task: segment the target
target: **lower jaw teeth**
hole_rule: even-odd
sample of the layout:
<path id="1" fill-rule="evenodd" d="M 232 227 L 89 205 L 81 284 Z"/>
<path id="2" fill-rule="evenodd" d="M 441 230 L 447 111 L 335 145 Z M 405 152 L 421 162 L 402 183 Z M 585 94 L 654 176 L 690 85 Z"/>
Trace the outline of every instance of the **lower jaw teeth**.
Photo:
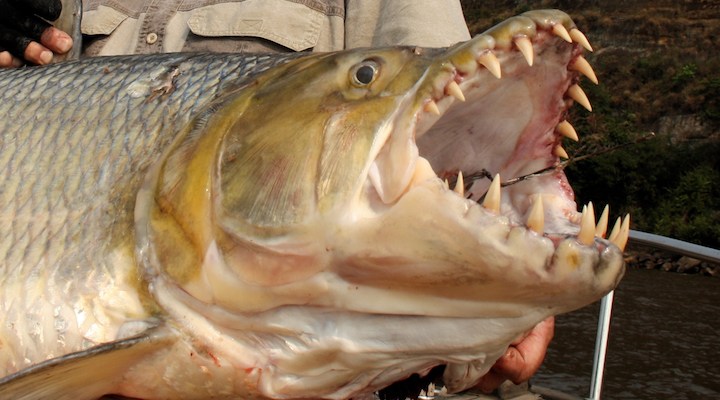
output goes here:
<path id="1" fill-rule="evenodd" d="M 580 243 L 588 246 L 593 244 L 595 237 L 604 238 L 607 230 L 609 207 L 605 207 L 597 225 L 595 221 L 594 209 L 591 201 L 587 206 L 584 206 L 580 224 L 580 231 L 577 235 L 577 238 Z M 617 246 L 619 249 L 624 251 L 629 237 L 629 231 L 630 217 L 628 213 L 623 220 L 623 218 L 618 217 L 608 240 Z"/>
<path id="2" fill-rule="evenodd" d="M 580 217 L 574 216 L 569 217 L 570 222 L 580 225 L 580 229 L 576 236 L 579 243 L 588 246 L 593 245 L 596 237 L 604 238 L 607 231 L 608 224 L 609 206 L 605 207 L 599 219 L 596 223 L 593 203 L 589 202 L 583 209 Z M 544 234 L 545 221 L 544 216 L 544 208 L 542 194 L 538 194 L 533 202 L 526 224 L 528 229 L 542 235 Z M 501 180 L 499 174 L 496 174 L 490 186 L 482 199 L 482 207 L 499 215 L 501 202 Z M 618 218 L 608 240 L 617 246 L 620 250 L 624 251 L 629 235 L 630 216 L 626 214 L 626 218 Z M 465 197 L 465 184 L 462 172 L 460 170 L 453 190 L 461 196 Z"/>
<path id="3" fill-rule="evenodd" d="M 604 238 L 607 231 L 609 210 L 608 206 L 605 207 L 600 218 L 596 224 L 594 208 L 592 202 L 585 205 L 579 219 L 571 222 L 580 224 L 580 230 L 576 235 L 578 242 L 586 246 L 594 245 L 595 237 Z M 543 198 L 542 194 L 538 194 L 534 200 L 527 219 L 526 225 L 528 229 L 542 235 L 544 231 L 545 224 Z M 629 226 L 630 218 L 628 214 L 624 219 L 618 218 L 608 240 L 617 246 L 620 250 L 624 250 L 629 236 Z M 486 194 L 482 203 L 483 207 L 495 213 L 499 213 L 501 201 L 500 179 L 499 175 L 496 175 Z"/>
<path id="4" fill-rule="evenodd" d="M 527 224 L 528 229 L 542 235 L 544 232 L 544 209 L 543 204 L 542 195 L 538 195 L 533 203 L 528 219 Z"/>

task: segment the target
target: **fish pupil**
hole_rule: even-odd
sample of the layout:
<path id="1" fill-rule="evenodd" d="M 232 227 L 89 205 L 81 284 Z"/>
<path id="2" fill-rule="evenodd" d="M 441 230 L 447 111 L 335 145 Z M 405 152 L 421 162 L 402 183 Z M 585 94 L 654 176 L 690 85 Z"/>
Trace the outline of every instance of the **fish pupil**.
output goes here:
<path id="1" fill-rule="evenodd" d="M 373 80 L 375 73 L 375 68 L 369 65 L 363 65 L 357 69 L 355 76 L 357 81 L 362 84 L 369 84 Z"/>

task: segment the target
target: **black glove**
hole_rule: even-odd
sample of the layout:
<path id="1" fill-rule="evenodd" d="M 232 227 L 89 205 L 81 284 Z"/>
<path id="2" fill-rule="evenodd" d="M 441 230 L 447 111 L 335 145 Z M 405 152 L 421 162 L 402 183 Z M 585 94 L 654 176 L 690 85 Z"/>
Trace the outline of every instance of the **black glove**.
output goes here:
<path id="1" fill-rule="evenodd" d="M 15 57 L 21 59 L 27 58 L 32 63 L 44 63 L 49 62 L 48 56 L 53 55 L 45 53 L 44 57 L 40 58 L 41 53 L 48 50 L 58 53 L 62 53 L 67 51 L 66 45 L 57 46 L 53 40 L 60 35 L 68 36 L 55 28 L 47 21 L 53 21 L 58 18 L 62 9 L 61 0 L 0 0 L 0 51 L 8 51 Z M 36 42 L 39 47 L 28 49 L 32 42 Z"/>

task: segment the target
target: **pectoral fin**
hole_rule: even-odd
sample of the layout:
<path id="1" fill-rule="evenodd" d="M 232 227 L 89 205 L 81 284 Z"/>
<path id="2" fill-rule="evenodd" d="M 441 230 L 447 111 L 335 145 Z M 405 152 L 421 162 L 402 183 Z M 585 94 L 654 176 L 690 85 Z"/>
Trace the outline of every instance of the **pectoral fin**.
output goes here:
<path id="1" fill-rule="evenodd" d="M 9 376 L 0 379 L 0 399 L 27 400 L 70 400 L 97 399 L 103 395 L 112 393 L 126 371 L 139 361 L 156 351 L 167 347 L 177 338 L 171 330 L 161 326 L 150 329 L 136 336 L 104 344 L 43 362 Z"/>

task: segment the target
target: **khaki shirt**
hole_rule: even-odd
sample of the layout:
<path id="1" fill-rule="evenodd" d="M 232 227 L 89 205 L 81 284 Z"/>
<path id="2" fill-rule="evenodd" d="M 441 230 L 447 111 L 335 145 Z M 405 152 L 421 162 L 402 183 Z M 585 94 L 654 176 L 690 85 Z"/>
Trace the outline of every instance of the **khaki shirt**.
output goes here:
<path id="1" fill-rule="evenodd" d="M 86 55 L 106 55 L 190 51 L 233 52 L 291 51 L 330 51 L 359 47 L 395 45 L 417 45 L 427 47 L 444 47 L 470 38 L 458 0 L 193 0 L 83 0 L 82 30 L 84 35 L 84 51 Z"/>

